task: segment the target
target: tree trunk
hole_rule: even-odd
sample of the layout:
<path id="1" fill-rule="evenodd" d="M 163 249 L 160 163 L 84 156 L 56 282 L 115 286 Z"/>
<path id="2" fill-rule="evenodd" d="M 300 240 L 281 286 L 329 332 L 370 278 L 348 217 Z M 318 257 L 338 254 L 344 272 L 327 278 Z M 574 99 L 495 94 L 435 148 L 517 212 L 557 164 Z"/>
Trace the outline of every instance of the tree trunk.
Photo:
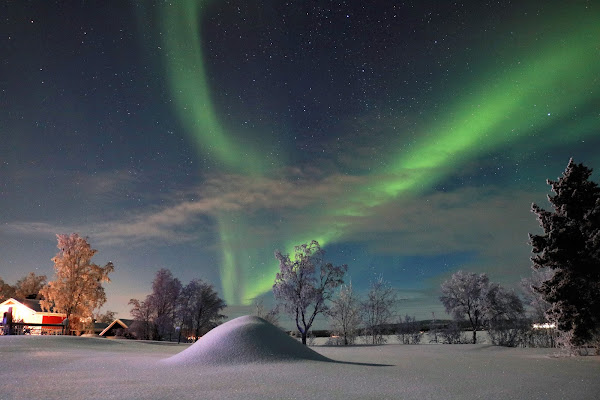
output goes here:
<path id="1" fill-rule="evenodd" d="M 71 314 L 69 313 L 67 313 L 65 320 L 66 321 L 64 329 L 64 335 L 71 335 L 70 329 L 71 325 Z"/>
<path id="2" fill-rule="evenodd" d="M 305 345 L 307 344 L 307 335 L 306 331 L 305 331 L 301 333 L 302 335 L 302 344 Z"/>
<path id="3" fill-rule="evenodd" d="M 472 342 L 474 344 L 476 344 L 476 330 L 474 327 L 473 331 L 473 335 Z"/>

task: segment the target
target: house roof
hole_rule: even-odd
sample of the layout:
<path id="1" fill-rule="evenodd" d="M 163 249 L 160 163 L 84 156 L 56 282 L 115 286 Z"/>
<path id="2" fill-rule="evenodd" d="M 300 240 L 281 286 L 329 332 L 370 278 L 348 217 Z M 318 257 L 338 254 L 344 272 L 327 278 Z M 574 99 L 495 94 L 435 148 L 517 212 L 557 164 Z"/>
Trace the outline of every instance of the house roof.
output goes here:
<path id="1" fill-rule="evenodd" d="M 39 303 L 39 300 L 34 300 L 28 299 L 22 300 L 18 300 L 14 298 L 9 298 L 0 304 L 0 306 L 7 305 L 18 304 L 26 307 L 36 312 L 43 312 Z"/>
<path id="2" fill-rule="evenodd" d="M 109 331 L 116 325 L 118 325 L 116 328 L 122 327 L 120 328 L 126 329 L 135 321 L 131 319 L 116 319 L 108 325 L 108 326 L 98 335 L 103 336 Z"/>
<path id="3" fill-rule="evenodd" d="M 95 322 L 94 325 L 94 331 L 96 332 L 100 332 L 102 331 L 110 325 L 107 323 Z"/>
<path id="4" fill-rule="evenodd" d="M 37 312 L 44 312 L 40 304 L 40 300 L 30 299 L 24 299 L 20 302 L 29 308 Z"/>
<path id="5" fill-rule="evenodd" d="M 0 306 L 15 304 L 18 304 L 28 308 L 37 313 L 41 313 L 45 315 L 51 314 L 52 315 L 64 315 L 64 313 L 47 312 L 42 309 L 40 304 L 40 300 L 30 299 L 20 299 L 18 300 L 14 298 L 9 298 L 0 304 Z"/>

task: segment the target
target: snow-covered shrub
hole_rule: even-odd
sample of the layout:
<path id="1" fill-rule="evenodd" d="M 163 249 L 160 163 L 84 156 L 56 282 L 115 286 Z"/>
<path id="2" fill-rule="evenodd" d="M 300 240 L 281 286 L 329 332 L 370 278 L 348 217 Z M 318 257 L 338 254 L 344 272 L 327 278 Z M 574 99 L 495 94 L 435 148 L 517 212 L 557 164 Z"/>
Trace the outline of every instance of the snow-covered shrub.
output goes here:
<path id="1" fill-rule="evenodd" d="M 466 339 L 459 325 L 455 320 L 445 327 L 438 332 L 438 334 L 442 339 L 443 343 L 450 344 L 461 344 L 466 343 Z"/>
<path id="2" fill-rule="evenodd" d="M 336 335 L 332 336 L 331 336 L 327 339 L 326 344 L 328 346 L 340 346 L 345 345 L 343 337 Z M 354 344 L 352 343 L 347 343 L 350 344 Z"/>
<path id="3" fill-rule="evenodd" d="M 488 334 L 491 340 L 494 345 L 510 347 L 516 347 L 525 343 L 530 324 L 525 320 L 510 320 L 500 319 L 498 320 L 493 320 L 489 322 L 488 330 Z"/>
<path id="4" fill-rule="evenodd" d="M 410 317 L 409 315 L 405 315 L 404 320 L 400 319 L 396 333 L 398 341 L 403 344 L 419 344 L 421 340 L 422 336 L 420 329 L 420 324 L 417 322 L 415 317 Z"/>

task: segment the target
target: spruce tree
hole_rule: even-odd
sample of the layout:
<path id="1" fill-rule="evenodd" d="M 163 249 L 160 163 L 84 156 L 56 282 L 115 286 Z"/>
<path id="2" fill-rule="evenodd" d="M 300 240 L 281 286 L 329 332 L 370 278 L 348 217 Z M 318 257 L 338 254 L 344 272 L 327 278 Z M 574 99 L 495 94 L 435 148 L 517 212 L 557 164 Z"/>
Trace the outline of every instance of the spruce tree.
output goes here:
<path id="1" fill-rule="evenodd" d="M 532 208 L 545 234 L 540 235 L 530 235 L 530 242 L 534 255 L 532 259 L 534 269 L 548 268 L 554 271 L 553 276 L 535 288 L 551 306 L 548 312 L 548 318 L 557 324 L 559 330 L 568 333 L 570 344 L 576 346 L 584 344 L 600 333 L 600 187 L 589 179 L 593 171 L 582 164 L 575 164 L 571 158 L 565 171 L 557 181 L 547 181 L 555 194 L 547 197 L 554 211 L 547 211 L 533 203 Z"/>

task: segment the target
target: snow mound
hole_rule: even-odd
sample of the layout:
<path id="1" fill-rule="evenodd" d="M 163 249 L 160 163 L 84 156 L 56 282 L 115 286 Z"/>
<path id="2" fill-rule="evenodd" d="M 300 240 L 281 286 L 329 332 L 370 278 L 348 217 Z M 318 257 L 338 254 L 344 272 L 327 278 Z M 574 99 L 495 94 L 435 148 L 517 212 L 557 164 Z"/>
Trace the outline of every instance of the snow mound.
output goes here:
<path id="1" fill-rule="evenodd" d="M 311 360 L 318 361 L 332 361 L 314 351 L 291 337 L 287 334 L 263 319 L 255 316 L 243 316 L 227 322 L 215 328 L 206 334 L 197 342 L 185 350 L 163 361 L 168 364 L 175 365 L 217 365 L 255 363 L 264 363 L 278 361 Z"/>

